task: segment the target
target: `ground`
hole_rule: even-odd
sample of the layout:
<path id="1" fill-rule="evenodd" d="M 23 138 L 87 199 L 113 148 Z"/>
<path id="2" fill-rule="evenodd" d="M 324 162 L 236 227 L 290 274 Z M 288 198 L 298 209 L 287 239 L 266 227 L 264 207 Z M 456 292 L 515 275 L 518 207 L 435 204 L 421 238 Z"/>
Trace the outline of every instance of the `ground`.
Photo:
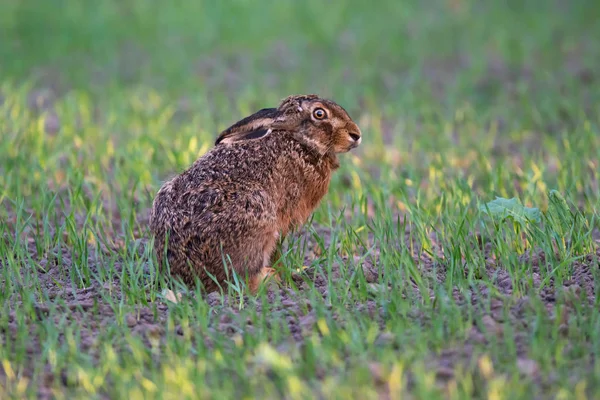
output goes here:
<path id="1" fill-rule="evenodd" d="M 0 309 L 0 398 L 399 398 L 580 399 L 600 397 L 600 270 L 599 257 L 600 61 L 598 5 L 587 1 L 474 2 L 465 0 L 399 3 L 385 0 L 377 8 L 357 0 L 323 2 L 190 2 L 168 7 L 151 0 L 97 1 L 94 7 L 72 0 L 53 3 L 30 1 L 0 4 Z M 318 93 L 342 104 L 363 130 L 363 144 L 343 157 L 328 194 L 309 223 L 284 242 L 280 284 L 266 284 L 256 297 L 248 294 L 243 284 L 235 281 L 220 294 L 188 290 L 156 272 L 148 225 L 150 204 L 162 181 L 181 171 L 210 148 L 220 129 L 293 93 Z"/>

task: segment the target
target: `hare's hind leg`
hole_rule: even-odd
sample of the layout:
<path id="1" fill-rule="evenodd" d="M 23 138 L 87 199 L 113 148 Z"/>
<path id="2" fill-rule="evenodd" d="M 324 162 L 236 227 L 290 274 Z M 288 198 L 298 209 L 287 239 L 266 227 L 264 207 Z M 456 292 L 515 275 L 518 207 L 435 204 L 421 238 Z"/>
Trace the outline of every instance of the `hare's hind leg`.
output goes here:
<path id="1" fill-rule="evenodd" d="M 280 283 L 281 280 L 277 271 L 271 267 L 271 261 L 276 248 L 279 237 L 279 232 L 275 232 L 267 236 L 263 250 L 263 264 L 260 272 L 251 278 L 249 284 L 249 288 L 252 293 L 256 293 L 260 284 L 267 279 L 272 279 Z"/>

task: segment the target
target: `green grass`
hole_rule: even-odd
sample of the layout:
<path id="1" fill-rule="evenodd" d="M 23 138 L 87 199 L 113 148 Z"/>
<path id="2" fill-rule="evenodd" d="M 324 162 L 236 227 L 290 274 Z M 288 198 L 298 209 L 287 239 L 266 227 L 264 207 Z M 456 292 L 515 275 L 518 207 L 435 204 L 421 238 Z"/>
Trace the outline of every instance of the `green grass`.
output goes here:
<path id="1" fill-rule="evenodd" d="M 600 37 L 600 8 L 591 1 L 556 2 L 380 1 L 376 7 L 361 1 L 200 2 L 116 1 L 29 1 L 0 3 L 0 381 L 0 397 L 119 398 L 400 398 L 579 399 L 600 397 L 600 274 L 597 237 L 600 200 L 600 48 L 593 39 Z M 217 294 L 188 293 L 177 304 L 164 299 L 164 289 L 183 290 L 156 273 L 148 229 L 149 206 L 162 181 L 187 167 L 211 146 L 219 130 L 263 107 L 273 106 L 288 94 L 312 92 L 329 97 L 346 107 L 361 128 L 365 139 L 359 149 L 343 157 L 328 194 L 303 233 L 288 239 L 282 264 L 284 287 L 249 297 L 241 281 Z M 542 211 L 541 220 L 516 224 L 489 216 L 480 207 L 496 197 L 513 198 Z M 552 189 L 566 198 L 567 208 L 551 194 Z"/>

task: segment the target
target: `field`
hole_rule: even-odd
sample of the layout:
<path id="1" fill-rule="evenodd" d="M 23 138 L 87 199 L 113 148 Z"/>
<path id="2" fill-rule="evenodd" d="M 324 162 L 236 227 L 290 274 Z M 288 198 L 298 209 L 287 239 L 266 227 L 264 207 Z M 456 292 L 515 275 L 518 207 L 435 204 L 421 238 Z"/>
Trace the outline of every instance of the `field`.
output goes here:
<path id="1" fill-rule="evenodd" d="M 223 398 L 304 399 L 600 399 L 600 185 L 600 6 L 592 1 L 515 1 L 433 0 L 428 2 L 383 0 L 373 5 L 359 0 L 303 1 L 160 2 L 156 0 L 36 1 L 0 2 L 0 399 L 23 398 L 219 399 Z M 157 273 L 148 226 L 150 204 L 162 182 L 181 171 L 212 146 L 220 130 L 261 108 L 275 106 L 282 98 L 295 93 L 317 93 L 341 103 L 363 130 L 363 145 L 342 157 L 328 194 L 308 224 L 286 241 L 281 264 L 282 284 L 267 285 L 255 297 L 243 285 L 235 281 L 220 294 L 189 291 Z"/>

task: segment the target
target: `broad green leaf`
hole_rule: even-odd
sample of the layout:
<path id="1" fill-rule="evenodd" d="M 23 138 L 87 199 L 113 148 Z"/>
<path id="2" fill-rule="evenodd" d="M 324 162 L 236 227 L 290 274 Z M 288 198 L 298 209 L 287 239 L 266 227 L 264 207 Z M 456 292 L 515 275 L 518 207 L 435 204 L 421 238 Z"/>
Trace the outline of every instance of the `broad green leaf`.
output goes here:
<path id="1" fill-rule="evenodd" d="M 523 225 L 524 225 L 530 222 L 535 222 L 539 223 L 541 219 L 541 214 L 539 208 L 531 208 L 523 206 L 517 198 L 506 199 L 501 197 L 496 197 L 496 199 L 480 206 L 480 210 L 486 213 L 495 219 L 503 221 L 509 218 Z"/>

